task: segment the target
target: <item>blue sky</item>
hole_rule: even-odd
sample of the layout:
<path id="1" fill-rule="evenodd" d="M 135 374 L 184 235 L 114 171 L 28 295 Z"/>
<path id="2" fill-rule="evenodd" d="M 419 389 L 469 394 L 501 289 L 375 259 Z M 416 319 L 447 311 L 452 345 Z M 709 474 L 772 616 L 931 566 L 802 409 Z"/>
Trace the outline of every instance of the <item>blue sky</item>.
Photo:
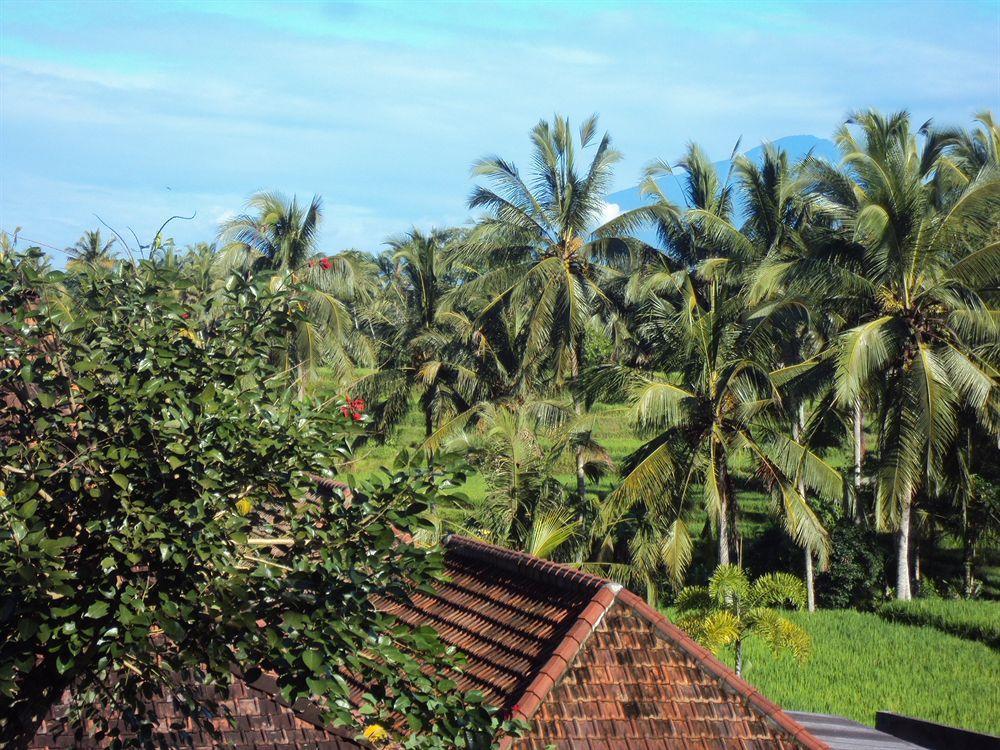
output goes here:
<path id="1" fill-rule="evenodd" d="M 699 140 L 711 154 L 724 159 L 740 135 L 746 147 L 791 134 L 829 135 L 849 110 L 862 107 L 909 108 L 916 119 L 965 124 L 976 109 L 1000 110 L 1000 2 L 702 3 L 577 3 L 517 4 L 256 2 L 0 2 L 0 227 L 59 248 L 102 219 L 148 239 L 166 216 L 197 212 L 196 220 L 171 225 L 178 243 L 212 239 L 219 219 L 239 210 L 249 193 L 264 188 L 324 197 L 323 249 L 378 248 L 386 237 L 410 227 L 463 223 L 471 161 L 490 152 L 524 162 L 530 126 L 557 111 L 579 121 L 595 110 L 626 157 L 617 174 L 617 189 L 636 184 L 644 164 L 654 158 L 676 159 L 688 140 Z"/>

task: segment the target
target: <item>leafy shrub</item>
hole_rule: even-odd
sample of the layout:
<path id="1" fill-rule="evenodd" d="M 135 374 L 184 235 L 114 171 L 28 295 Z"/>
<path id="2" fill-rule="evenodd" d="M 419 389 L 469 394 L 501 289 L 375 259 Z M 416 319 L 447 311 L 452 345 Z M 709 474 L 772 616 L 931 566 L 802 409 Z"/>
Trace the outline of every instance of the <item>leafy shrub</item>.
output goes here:
<path id="1" fill-rule="evenodd" d="M 233 662 L 274 673 L 285 701 L 315 696 L 326 721 L 358 726 L 343 673 L 362 675 L 369 682 L 361 711 L 369 720 L 387 724 L 395 711 L 406 709 L 414 747 L 454 748 L 457 736 L 491 736 L 495 720 L 478 695 L 460 695 L 453 684 L 429 678 L 453 660 L 434 633 L 407 628 L 375 609 L 373 597 L 396 597 L 441 575 L 441 553 L 399 542 L 393 527 L 411 528 L 446 478 L 439 473 L 391 474 L 362 486 L 349 503 L 337 492 L 313 494 L 316 475 L 327 475 L 361 429 L 357 421 L 296 396 L 279 357 L 273 356 L 305 310 L 297 290 L 284 279 L 232 277 L 218 298 L 194 295 L 182 274 L 154 262 L 124 263 L 80 277 L 71 305 L 63 296 L 60 274 L 47 271 L 38 256 L 0 252 L 0 408 L 0 747 L 22 745 L 54 701 L 73 685 L 72 724 L 84 731 L 103 731 L 111 714 L 132 716 L 133 743 L 152 730 L 151 698 L 166 689 L 193 719 L 209 717 L 212 706 L 198 684 L 228 686 Z"/>
<path id="2" fill-rule="evenodd" d="M 1000 603 L 989 601 L 945 599 L 921 599 L 910 601 L 895 601 L 887 602 L 878 608 L 878 614 L 886 620 L 914 625 L 929 626 L 960 637 L 982 642 L 996 649 L 1000 649 Z"/>
<path id="3" fill-rule="evenodd" d="M 882 593 L 885 589 L 885 571 L 887 554 L 878 537 L 870 530 L 855 524 L 847 518 L 835 524 L 830 533 L 832 549 L 828 569 L 817 576 L 816 582 L 817 600 L 821 607 L 841 609 L 845 608 L 871 609 L 883 598 Z"/>

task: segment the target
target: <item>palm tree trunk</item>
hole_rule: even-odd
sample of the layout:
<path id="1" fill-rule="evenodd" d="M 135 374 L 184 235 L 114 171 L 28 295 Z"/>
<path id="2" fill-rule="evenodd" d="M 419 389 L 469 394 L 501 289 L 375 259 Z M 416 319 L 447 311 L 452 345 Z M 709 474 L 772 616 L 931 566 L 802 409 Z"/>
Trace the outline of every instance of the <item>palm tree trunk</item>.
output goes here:
<path id="1" fill-rule="evenodd" d="M 305 363 L 301 362 L 297 364 L 298 374 L 298 393 L 300 399 L 305 399 L 307 394 L 306 387 L 306 375 L 307 375 Z"/>
<path id="2" fill-rule="evenodd" d="M 963 552 L 963 594 L 964 598 L 968 599 L 972 597 L 975 582 L 974 579 L 974 546 L 966 539 Z"/>
<path id="3" fill-rule="evenodd" d="M 861 490 L 863 451 L 863 412 L 860 397 L 854 401 L 853 419 L 854 466 L 853 471 L 853 499 L 852 510 L 855 523 L 860 523 L 863 517 L 861 505 Z"/>
<path id="4" fill-rule="evenodd" d="M 806 578 L 807 600 L 808 612 L 815 612 L 816 608 L 815 598 L 814 575 L 814 568 L 812 554 L 809 549 L 805 549 L 805 566 Z"/>
<path id="5" fill-rule="evenodd" d="M 743 651 L 742 638 L 736 641 L 735 647 L 736 659 L 735 669 L 737 676 L 741 676 L 743 665 Z"/>
<path id="6" fill-rule="evenodd" d="M 961 499 L 960 503 L 962 518 L 963 572 L 963 597 L 967 599 L 971 598 L 974 585 L 974 557 L 975 551 L 969 521 L 969 494 L 965 491 L 960 491 Z"/>
<path id="7" fill-rule="evenodd" d="M 719 514 L 719 565 L 726 565 L 730 564 L 730 547 L 729 540 L 730 536 L 728 498 L 725 488 L 720 488 L 721 507 Z"/>
<path id="8" fill-rule="evenodd" d="M 808 611 L 815 612 L 814 573 L 813 560 L 811 550 L 806 546 L 804 550 L 805 558 L 805 571 Z M 800 402 L 796 421 L 793 425 L 793 437 L 798 442 L 804 444 L 804 436 L 806 420 L 805 415 L 805 404 Z M 798 473 L 797 490 L 804 501 L 806 497 L 806 488 L 801 468 Z"/>
<path id="9" fill-rule="evenodd" d="M 574 411 L 578 416 L 584 413 L 585 405 L 580 393 L 581 360 L 583 355 L 583 336 L 577 336 L 573 342 L 573 349 L 571 353 L 573 382 L 571 388 Z M 582 502 L 586 497 L 586 475 L 584 469 L 585 464 L 584 449 L 582 445 L 575 449 L 577 493 Z"/>
<path id="10" fill-rule="evenodd" d="M 901 512 L 900 528 L 898 534 L 897 569 L 896 596 L 898 600 L 907 601 L 911 600 L 909 557 L 911 500 L 907 498 Z"/>

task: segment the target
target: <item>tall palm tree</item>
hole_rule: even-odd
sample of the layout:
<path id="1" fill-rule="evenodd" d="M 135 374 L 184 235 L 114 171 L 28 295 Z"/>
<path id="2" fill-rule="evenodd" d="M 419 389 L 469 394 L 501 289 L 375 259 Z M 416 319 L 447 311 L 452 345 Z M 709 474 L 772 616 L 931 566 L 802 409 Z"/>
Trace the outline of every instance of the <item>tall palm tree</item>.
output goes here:
<path id="1" fill-rule="evenodd" d="M 318 229 L 322 216 L 322 202 L 319 196 L 314 196 L 308 206 L 301 206 L 295 196 L 290 200 L 277 192 L 260 192 L 251 196 L 246 204 L 247 211 L 222 223 L 219 233 L 224 262 L 231 268 L 250 270 L 274 270 L 293 271 L 302 267 L 315 252 Z"/>
<path id="2" fill-rule="evenodd" d="M 739 228 L 723 214 L 698 208 L 689 212 L 690 220 L 698 224 L 704 237 L 727 262 L 727 275 L 748 278 L 747 300 L 753 312 L 744 324 L 748 333 L 759 327 L 767 332 L 774 349 L 766 358 L 773 367 L 772 382 L 785 384 L 785 379 L 824 348 L 828 336 L 841 323 L 843 312 L 823 309 L 810 295 L 797 294 L 770 285 L 772 271 L 794 261 L 806 253 L 806 244 L 815 238 L 812 204 L 799 170 L 791 165 L 787 153 L 771 144 L 766 144 L 759 162 L 740 154 L 733 160 L 735 181 L 745 220 Z M 782 390 L 781 399 L 786 432 L 797 445 L 814 445 L 818 427 L 834 418 L 827 378 L 802 378 Z M 843 493 L 839 473 L 815 454 L 811 455 L 812 471 L 825 496 L 834 500 Z M 814 551 L 807 546 L 804 551 L 808 611 L 815 610 L 814 579 Z M 792 472 L 799 495 L 808 498 L 805 466 L 797 464 Z"/>
<path id="3" fill-rule="evenodd" d="M 603 379 L 614 388 L 627 387 L 631 395 L 632 413 L 640 431 L 651 437 L 626 462 L 620 485 L 611 494 L 605 507 L 605 522 L 614 526 L 640 506 L 655 526 L 659 556 L 676 583 L 681 583 L 694 546 L 688 524 L 697 489 L 717 532 L 719 564 L 729 564 L 736 539 L 739 504 L 732 473 L 734 465 L 747 462 L 777 495 L 787 530 L 799 544 L 824 560 L 829 546 L 825 529 L 793 481 L 797 470 L 805 484 L 827 493 L 831 480 L 829 466 L 803 444 L 790 438 L 774 409 L 775 395 L 767 362 L 754 356 L 755 343 L 741 322 L 742 302 L 738 299 L 700 298 L 696 279 L 686 272 L 676 272 L 663 288 L 643 318 L 644 338 L 658 341 L 661 355 L 639 370 L 610 366 L 594 374 L 595 383 Z"/>
<path id="4" fill-rule="evenodd" d="M 819 208 L 843 235 L 843 242 L 828 244 L 777 273 L 784 284 L 806 284 L 820 296 L 854 295 L 869 311 L 863 320 L 838 336 L 836 354 L 836 390 L 842 404 L 852 404 L 859 398 L 878 407 L 878 454 L 875 480 L 876 518 L 880 528 L 897 530 L 897 598 L 911 598 L 909 552 L 912 508 L 922 493 L 934 494 L 943 480 L 943 462 L 957 434 L 959 409 L 965 405 L 991 434 L 996 435 L 999 317 L 983 294 L 1000 276 L 1000 233 L 996 218 L 1000 212 L 1000 180 L 996 164 L 986 161 L 967 181 L 955 183 L 952 170 L 939 170 L 954 140 L 927 128 L 914 135 L 906 112 L 887 116 L 871 111 L 857 114 L 835 135 L 843 157 L 842 170 L 816 161 L 810 165 Z"/>
<path id="5" fill-rule="evenodd" d="M 69 258 L 68 266 L 97 265 L 107 265 L 114 257 L 114 245 L 117 239 L 113 238 L 106 241 L 102 238 L 100 229 L 90 231 L 86 231 L 76 243 L 64 251 Z"/>
<path id="6" fill-rule="evenodd" d="M 975 116 L 978 128 L 958 130 L 950 134 L 951 148 L 942 158 L 937 169 L 951 177 L 957 177 L 962 184 L 973 178 L 983 168 L 1000 164 L 1000 125 L 990 111 L 982 111 Z M 953 169 L 958 175 L 949 174 Z"/>
<path id="7" fill-rule="evenodd" d="M 648 215 L 645 209 L 628 212 L 600 225 L 614 165 L 622 158 L 607 133 L 597 141 L 597 115 L 583 122 L 577 143 L 568 119 L 556 116 L 551 123 L 540 121 L 532 131 L 532 175 L 526 181 L 513 164 L 495 155 L 475 162 L 472 172 L 486 183 L 475 187 L 468 206 L 485 212 L 461 247 L 460 258 L 471 265 L 488 270 L 453 294 L 467 298 L 478 295 L 482 300 L 481 320 L 504 310 L 515 310 L 517 338 L 523 350 L 522 370 L 547 372 L 554 386 L 568 385 L 577 413 L 582 413 L 585 405 L 579 387 L 587 323 L 600 306 L 609 302 L 602 287 L 625 266 L 633 246 L 624 238 Z M 582 498 L 586 492 L 585 453 L 580 447 L 576 457 L 577 493 Z M 593 146 L 593 155 L 585 169 L 579 170 L 578 155 Z"/>
<path id="8" fill-rule="evenodd" d="M 747 317 L 746 268 L 770 246 L 735 230 L 731 221 L 732 187 L 722 183 L 712 163 L 693 145 L 684 160 L 687 212 L 671 205 L 653 179 L 664 167 L 654 164 L 645 188 L 659 201 L 658 234 L 681 269 L 651 274 L 639 294 L 646 299 L 636 328 L 644 353 L 634 367 L 608 366 L 592 371 L 594 388 L 630 389 L 634 421 L 650 439 L 627 460 L 620 486 L 607 498 L 605 524 L 619 524 L 638 513 L 646 529 L 633 542 L 632 556 L 665 564 L 676 585 L 681 582 L 693 548 L 688 522 L 696 486 L 701 486 L 703 502 L 718 535 L 719 564 L 729 564 L 735 539 L 738 502 L 731 470 L 738 457 L 747 461 L 779 497 L 787 529 L 800 544 L 825 559 L 828 543 L 823 527 L 793 481 L 796 465 L 806 485 L 828 488 L 828 466 L 807 448 L 784 434 L 774 408 L 776 395 L 769 378 L 775 331 Z"/>
<path id="9" fill-rule="evenodd" d="M 263 192 L 252 195 L 247 204 L 248 211 L 223 223 L 219 232 L 219 273 L 224 275 L 234 271 L 244 273 L 271 272 L 274 285 L 296 283 L 306 290 L 306 309 L 282 354 L 302 393 L 321 364 L 330 366 L 338 379 L 346 376 L 355 365 L 372 361 L 371 342 L 358 332 L 350 313 L 350 305 L 373 286 L 360 280 L 369 270 L 355 253 L 344 253 L 329 257 L 318 257 L 316 245 L 318 229 L 322 214 L 320 197 L 315 195 L 306 208 L 293 197 L 290 201 L 279 193 Z"/>

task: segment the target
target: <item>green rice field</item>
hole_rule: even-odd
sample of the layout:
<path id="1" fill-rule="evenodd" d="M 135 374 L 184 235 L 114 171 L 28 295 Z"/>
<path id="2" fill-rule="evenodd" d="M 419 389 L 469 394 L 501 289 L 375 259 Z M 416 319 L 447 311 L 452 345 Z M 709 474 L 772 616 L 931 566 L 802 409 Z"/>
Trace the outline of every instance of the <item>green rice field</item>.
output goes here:
<path id="1" fill-rule="evenodd" d="M 980 642 L 945 633 L 933 627 L 888 622 L 876 614 L 844 610 L 790 613 L 790 617 L 812 634 L 814 651 L 810 660 L 802 666 L 790 657 L 775 656 L 758 642 L 747 644 L 745 677 L 771 699 L 788 709 L 843 715 L 873 726 L 876 711 L 883 710 L 1000 735 L 1000 652 Z M 974 602 L 984 611 L 991 610 L 994 623 L 1000 619 L 1000 602 Z"/>

